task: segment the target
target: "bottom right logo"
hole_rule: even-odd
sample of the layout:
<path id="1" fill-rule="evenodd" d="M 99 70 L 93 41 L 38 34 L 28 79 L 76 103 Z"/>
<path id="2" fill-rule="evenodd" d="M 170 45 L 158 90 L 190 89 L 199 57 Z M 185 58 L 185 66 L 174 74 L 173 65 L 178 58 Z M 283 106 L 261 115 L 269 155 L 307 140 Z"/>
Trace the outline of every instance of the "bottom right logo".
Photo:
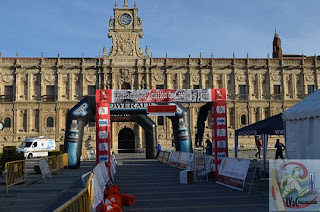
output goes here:
<path id="1" fill-rule="evenodd" d="M 315 159 L 313 160 L 299 160 L 269 160 L 269 174 L 270 178 L 269 185 L 269 211 L 320 211 L 320 203 L 318 199 L 320 191 L 320 160 Z"/>

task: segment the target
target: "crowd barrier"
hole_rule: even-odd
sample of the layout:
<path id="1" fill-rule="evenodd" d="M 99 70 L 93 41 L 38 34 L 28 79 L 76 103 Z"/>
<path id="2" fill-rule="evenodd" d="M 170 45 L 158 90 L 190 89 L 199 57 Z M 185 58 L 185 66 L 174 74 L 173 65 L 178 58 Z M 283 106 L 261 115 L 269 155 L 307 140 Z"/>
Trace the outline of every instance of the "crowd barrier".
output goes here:
<path id="1" fill-rule="evenodd" d="M 211 155 L 201 155 L 201 157 L 200 158 L 196 158 L 196 160 L 204 160 L 206 162 L 203 164 L 201 164 L 200 161 L 196 161 L 196 165 L 194 159 L 195 155 L 194 153 L 180 152 L 174 152 L 168 153 L 166 157 L 165 157 L 166 153 L 164 151 L 162 154 L 162 158 L 168 158 L 166 163 L 171 166 L 181 169 L 192 170 L 204 170 L 201 172 L 199 172 L 199 175 L 203 175 L 203 176 L 207 173 L 213 172 L 214 168 L 213 160 L 213 156 Z M 161 161 L 161 159 L 158 160 Z M 161 152 L 159 155 L 160 156 Z"/>
<path id="2" fill-rule="evenodd" d="M 25 182 L 27 187 L 27 176 L 26 169 L 25 160 L 21 160 L 17 161 L 8 162 L 5 164 L 6 178 L 6 194 L 8 197 L 8 189 L 9 187 L 22 182 Z"/>
<path id="3" fill-rule="evenodd" d="M 114 155 L 111 155 L 111 159 L 110 176 L 109 176 L 107 168 L 104 162 L 101 162 L 95 166 L 93 170 L 90 173 L 89 179 L 87 180 L 85 188 L 72 198 L 55 210 L 54 212 L 62 212 L 69 211 L 67 212 L 90 211 L 101 211 L 104 203 L 104 196 L 106 189 L 110 187 L 114 180 L 114 175 L 116 172 L 116 160 Z M 89 173 L 85 173 L 82 177 L 83 182 L 87 177 Z"/>
<path id="4" fill-rule="evenodd" d="M 90 211 L 90 202 L 92 202 L 92 185 L 93 173 L 91 173 L 84 189 L 65 203 L 55 210 L 54 212 L 62 212 L 66 211 L 70 212 L 72 211 L 85 212 Z"/>
<path id="5" fill-rule="evenodd" d="M 48 165 L 50 173 L 55 172 L 57 172 L 57 175 L 59 170 L 63 171 L 64 167 L 68 167 L 68 153 L 63 153 L 65 154 L 56 155 L 45 157 L 45 158 L 48 163 Z"/>

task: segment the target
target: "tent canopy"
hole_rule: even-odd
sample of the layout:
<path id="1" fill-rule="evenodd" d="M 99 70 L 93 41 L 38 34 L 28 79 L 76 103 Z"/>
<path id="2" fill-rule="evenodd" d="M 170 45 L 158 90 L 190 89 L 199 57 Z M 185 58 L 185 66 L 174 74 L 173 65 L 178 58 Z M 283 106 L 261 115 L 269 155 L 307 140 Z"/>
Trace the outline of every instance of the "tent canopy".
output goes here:
<path id="1" fill-rule="evenodd" d="M 283 126 L 282 113 L 277 115 L 276 115 L 250 125 L 242 128 L 235 131 L 235 135 L 238 136 L 238 135 L 242 136 L 249 135 L 260 135 L 264 134 L 273 135 L 283 135 L 284 133 Z"/>
<path id="2" fill-rule="evenodd" d="M 284 121 L 292 120 L 305 119 L 311 118 L 320 117 L 320 90 L 318 90 L 311 95 L 307 97 L 295 105 L 284 112 L 282 117 Z"/>

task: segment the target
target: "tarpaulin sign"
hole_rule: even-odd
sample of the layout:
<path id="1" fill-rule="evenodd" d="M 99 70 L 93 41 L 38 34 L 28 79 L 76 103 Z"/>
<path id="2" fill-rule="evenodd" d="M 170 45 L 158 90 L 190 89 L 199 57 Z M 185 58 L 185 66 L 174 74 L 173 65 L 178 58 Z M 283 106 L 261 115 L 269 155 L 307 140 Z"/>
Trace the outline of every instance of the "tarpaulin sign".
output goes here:
<path id="1" fill-rule="evenodd" d="M 217 178 L 217 183 L 220 184 L 236 189 L 240 190 L 244 190 L 244 185 L 250 163 L 250 159 L 243 159 L 231 158 L 225 157 L 224 159 L 223 157 L 221 164 Z"/>

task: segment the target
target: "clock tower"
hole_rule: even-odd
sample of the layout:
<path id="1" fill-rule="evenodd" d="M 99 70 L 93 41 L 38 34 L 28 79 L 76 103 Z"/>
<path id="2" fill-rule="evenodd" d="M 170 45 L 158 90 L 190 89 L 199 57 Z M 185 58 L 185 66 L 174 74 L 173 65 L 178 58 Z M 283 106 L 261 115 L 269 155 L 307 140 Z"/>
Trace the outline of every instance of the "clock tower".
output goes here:
<path id="1" fill-rule="evenodd" d="M 110 27 L 108 34 L 108 38 L 112 38 L 112 45 L 113 45 L 110 49 L 109 57 L 126 58 L 130 57 L 135 58 L 143 58 L 143 54 L 141 49 L 139 45 L 139 39 L 143 37 L 142 23 L 140 17 L 138 17 L 138 9 L 135 2 L 134 4 L 134 8 L 128 8 L 128 0 L 124 0 L 124 4 L 123 8 L 118 8 L 116 1 L 114 11 L 114 17 L 110 17 L 109 25 Z"/>

